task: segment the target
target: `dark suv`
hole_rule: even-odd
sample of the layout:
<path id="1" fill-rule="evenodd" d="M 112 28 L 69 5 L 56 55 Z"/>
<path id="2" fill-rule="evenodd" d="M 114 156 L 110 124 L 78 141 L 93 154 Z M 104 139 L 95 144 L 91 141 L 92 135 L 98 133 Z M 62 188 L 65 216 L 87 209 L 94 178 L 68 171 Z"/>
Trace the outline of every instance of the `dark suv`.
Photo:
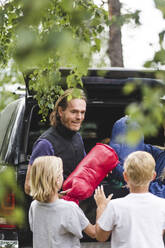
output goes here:
<path id="1" fill-rule="evenodd" d="M 140 71 L 120 69 L 114 69 L 100 70 L 90 69 L 87 76 L 83 78 L 84 87 L 87 93 L 88 100 L 86 116 L 84 122 L 80 131 L 82 135 L 87 153 L 97 142 L 109 143 L 112 127 L 115 121 L 120 118 L 125 114 L 125 107 L 132 102 L 141 100 L 141 95 L 139 90 L 129 95 L 125 95 L 123 92 L 123 88 L 128 81 L 133 83 L 140 78 L 143 84 L 147 84 L 152 87 L 160 83 L 158 80 L 154 79 L 154 71 Z M 20 98 L 9 105 L 0 113 L 0 125 L 1 129 L 0 136 L 0 160 L 1 164 L 12 164 L 16 171 L 18 184 L 24 192 L 24 184 L 28 163 L 32 150 L 32 146 L 38 136 L 48 128 L 50 122 L 41 122 L 41 117 L 38 113 L 39 109 L 36 102 L 28 89 L 28 84 L 27 82 L 26 92 Z M 17 236 L 19 241 L 19 247 L 28 246 L 32 244 L 32 235 L 29 229 L 28 222 L 28 218 L 26 218 L 26 222 L 24 228 L 18 229 L 13 225 L 11 226 L 4 223 L 0 215 L 0 247 L 6 247 L 7 241 L 11 241 L 12 247 L 18 247 Z M 102 183 L 104 187 L 106 194 L 113 192 L 115 198 L 123 196 L 127 194 L 127 189 L 122 188 L 120 184 L 106 178 Z M 92 196 L 91 198 L 81 202 L 80 206 L 83 210 L 88 218 L 93 224 L 95 221 L 95 211 L 96 207 Z M 163 134 L 163 130 L 160 130 L 159 134 L 156 138 L 148 139 L 146 142 L 163 146 L 164 139 Z M 32 199 L 29 196 L 25 195 L 24 206 L 26 217 L 28 216 L 28 209 Z M 70 71 L 67 69 L 61 69 L 61 72 L 64 80 Z M 91 242 L 92 246 L 94 241 L 86 236 L 85 235 L 81 242 Z"/>

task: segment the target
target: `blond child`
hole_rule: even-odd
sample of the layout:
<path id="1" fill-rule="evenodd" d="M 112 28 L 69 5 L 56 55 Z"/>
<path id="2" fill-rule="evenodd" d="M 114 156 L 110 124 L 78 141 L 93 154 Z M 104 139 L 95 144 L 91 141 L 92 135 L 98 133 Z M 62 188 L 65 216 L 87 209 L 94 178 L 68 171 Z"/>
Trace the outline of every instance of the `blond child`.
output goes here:
<path id="1" fill-rule="evenodd" d="M 149 153 L 142 151 L 138 151 L 130 154 L 127 158 L 124 164 L 124 171 L 123 176 L 130 190 L 130 194 L 122 198 L 111 200 L 111 195 L 106 199 L 103 189 L 99 187 L 95 192 L 95 199 L 97 206 L 97 211 L 96 238 L 100 241 L 106 241 L 111 233 L 111 248 L 153 248 L 157 247 L 162 248 L 164 247 L 163 240 L 163 234 L 165 230 L 165 199 L 160 198 L 148 192 L 149 184 L 156 177 L 155 168 L 155 161 Z"/>
<path id="2" fill-rule="evenodd" d="M 50 248 L 54 247 L 58 248 L 75 248 L 80 247 L 80 238 L 82 238 L 82 230 L 88 235 L 93 238 L 95 237 L 95 226 L 89 223 L 82 210 L 73 202 L 69 202 L 62 199 L 59 199 L 58 192 L 61 188 L 63 181 L 63 174 L 62 161 L 59 157 L 51 156 L 43 156 L 35 159 L 31 170 L 30 177 L 31 195 L 35 199 L 31 204 L 29 212 L 29 221 L 31 230 L 33 233 L 33 248 Z"/>

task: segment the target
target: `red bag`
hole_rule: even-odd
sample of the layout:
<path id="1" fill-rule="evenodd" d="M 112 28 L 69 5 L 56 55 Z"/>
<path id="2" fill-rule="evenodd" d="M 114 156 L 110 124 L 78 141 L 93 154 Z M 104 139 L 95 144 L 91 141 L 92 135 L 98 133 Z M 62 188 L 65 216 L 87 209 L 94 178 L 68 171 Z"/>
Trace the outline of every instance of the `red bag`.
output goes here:
<path id="1" fill-rule="evenodd" d="M 63 198 L 63 199 L 73 201 L 77 203 L 78 205 L 79 201 L 79 200 L 83 200 L 90 197 L 93 193 L 96 188 L 106 176 L 107 174 L 115 168 L 119 161 L 118 162 L 118 157 L 115 151 L 108 145 L 100 143 L 97 143 L 86 156 L 77 166 L 75 169 L 64 182 L 63 185 L 63 191 L 70 189 L 70 191 Z"/>

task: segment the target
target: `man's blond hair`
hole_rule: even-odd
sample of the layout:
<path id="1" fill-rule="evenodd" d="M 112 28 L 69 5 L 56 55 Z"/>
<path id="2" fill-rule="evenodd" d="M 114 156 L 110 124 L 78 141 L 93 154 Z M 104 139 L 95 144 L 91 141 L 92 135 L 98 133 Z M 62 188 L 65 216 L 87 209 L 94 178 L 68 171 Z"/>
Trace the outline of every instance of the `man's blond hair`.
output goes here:
<path id="1" fill-rule="evenodd" d="M 124 170 L 126 173 L 128 177 L 129 181 L 131 185 L 139 187 L 140 186 L 144 186 L 148 184 L 153 178 L 155 171 L 155 161 L 151 154 L 147 153 L 149 152 L 140 151 L 136 151 L 136 152 L 131 153 L 127 158 L 124 163 Z"/>
<path id="2" fill-rule="evenodd" d="M 31 196 L 35 199 L 41 202 L 49 202 L 50 198 L 56 193 L 58 189 L 57 184 L 58 179 L 62 173 L 62 162 L 61 158 L 54 156 L 43 156 L 35 159 L 32 165 L 30 173 L 30 180 Z"/>

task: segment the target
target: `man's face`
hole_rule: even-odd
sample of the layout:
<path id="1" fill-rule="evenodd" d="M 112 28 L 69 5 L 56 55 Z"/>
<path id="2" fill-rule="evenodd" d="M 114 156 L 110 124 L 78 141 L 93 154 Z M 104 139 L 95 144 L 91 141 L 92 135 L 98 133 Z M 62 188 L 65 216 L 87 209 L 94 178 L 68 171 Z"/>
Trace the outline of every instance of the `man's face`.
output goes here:
<path id="1" fill-rule="evenodd" d="M 84 119 L 86 110 L 86 102 L 82 99 L 72 99 L 72 100 L 68 102 L 68 105 L 66 109 L 64 110 L 63 111 L 61 107 L 58 108 L 58 111 L 60 116 L 61 122 L 64 126 L 73 131 L 79 131 L 81 124 Z"/>

